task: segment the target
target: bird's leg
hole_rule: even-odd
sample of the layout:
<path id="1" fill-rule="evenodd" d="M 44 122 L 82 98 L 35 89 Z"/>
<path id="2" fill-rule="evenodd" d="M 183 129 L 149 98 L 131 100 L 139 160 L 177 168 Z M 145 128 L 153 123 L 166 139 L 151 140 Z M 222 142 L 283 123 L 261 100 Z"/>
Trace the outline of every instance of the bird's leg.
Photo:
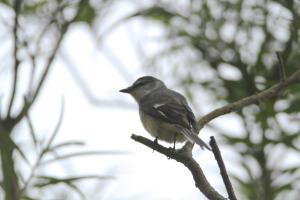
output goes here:
<path id="1" fill-rule="evenodd" d="M 173 148 L 171 150 L 171 154 L 174 154 L 176 149 L 175 148 L 176 138 L 177 134 L 176 132 L 173 136 Z M 168 156 L 168 159 L 171 159 L 171 156 Z"/>
<path id="2" fill-rule="evenodd" d="M 158 137 L 155 137 L 154 141 L 153 141 L 156 146 L 158 143 Z M 153 149 L 153 153 L 155 151 L 154 147 Z"/>
<path id="3" fill-rule="evenodd" d="M 158 137 L 156 136 L 154 140 L 154 143 L 157 144 L 158 144 Z"/>
<path id="4" fill-rule="evenodd" d="M 177 132 L 176 134 L 175 132 L 174 136 L 173 140 L 174 138 L 173 143 L 173 152 L 175 152 L 175 147 Z"/>

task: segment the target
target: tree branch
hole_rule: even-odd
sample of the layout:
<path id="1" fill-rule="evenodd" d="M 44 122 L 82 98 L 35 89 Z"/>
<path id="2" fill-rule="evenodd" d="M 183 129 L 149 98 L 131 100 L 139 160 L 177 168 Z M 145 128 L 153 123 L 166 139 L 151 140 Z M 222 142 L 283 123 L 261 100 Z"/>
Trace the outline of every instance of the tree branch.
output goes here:
<path id="1" fill-rule="evenodd" d="M 132 134 L 131 137 L 134 140 L 164 155 L 181 163 L 186 167 L 187 167 L 192 174 L 193 178 L 195 182 L 195 185 L 208 199 L 213 200 L 226 200 L 226 198 L 221 195 L 210 185 L 198 163 L 194 160 L 190 154 L 190 152 L 180 151 L 182 150 L 176 151 L 174 152 L 172 148 L 167 148 L 152 141 L 144 137 Z"/>
<path id="2" fill-rule="evenodd" d="M 20 0 L 15 0 L 14 3 L 14 10 L 15 14 L 13 30 L 14 49 L 13 50 L 14 63 L 13 74 L 13 86 L 11 96 L 9 102 L 8 110 L 7 113 L 7 117 L 10 117 L 11 110 L 15 99 L 17 84 L 18 74 L 18 70 L 20 62 L 17 56 L 18 48 L 18 34 L 17 36 L 18 28 L 19 14 L 22 1 Z"/>
<path id="3" fill-rule="evenodd" d="M 287 89 L 287 87 L 293 84 L 298 83 L 300 82 L 300 70 L 298 70 L 292 75 L 287 79 L 278 83 L 271 87 L 257 94 L 255 94 L 224 106 L 213 111 L 207 114 L 200 119 L 197 124 L 200 131 L 204 126 L 204 125 L 208 123 L 214 119 L 220 116 L 233 112 L 237 111 L 244 107 L 258 102 L 267 100 L 269 99 L 278 97 L 283 90 Z"/>
<path id="4" fill-rule="evenodd" d="M 76 19 L 80 12 L 80 9 L 79 9 L 78 9 L 76 14 L 71 21 L 67 21 L 63 24 L 62 25 L 60 32 L 60 34 L 52 51 L 45 66 L 41 76 L 33 93 L 26 99 L 27 103 L 25 101 L 23 107 L 19 114 L 14 118 L 14 122 L 15 124 L 25 117 L 26 114 L 35 101 L 41 89 L 44 84 L 45 80 L 49 73 L 49 71 L 60 46 L 65 35 L 69 27 Z M 84 0 L 80 0 L 82 1 L 78 2 L 79 8 L 82 3 L 84 3 Z"/>
<path id="5" fill-rule="evenodd" d="M 25 117 L 28 111 L 34 103 L 47 76 L 50 68 L 51 67 L 57 51 L 58 51 L 59 48 L 64 35 L 65 34 L 61 34 L 58 39 L 52 52 L 48 60 L 40 79 L 35 90 L 32 95 L 28 98 L 25 99 L 23 107 L 19 114 L 15 117 L 14 122 L 15 124 L 19 122 L 23 117 Z"/>
<path id="6" fill-rule="evenodd" d="M 211 135 L 210 146 L 212 147 L 212 151 L 218 164 L 222 178 L 224 183 L 230 200 L 237 200 L 237 199 L 234 192 L 233 188 L 226 170 L 226 168 L 222 158 L 221 153 L 216 142 L 215 138 L 212 136 Z"/>

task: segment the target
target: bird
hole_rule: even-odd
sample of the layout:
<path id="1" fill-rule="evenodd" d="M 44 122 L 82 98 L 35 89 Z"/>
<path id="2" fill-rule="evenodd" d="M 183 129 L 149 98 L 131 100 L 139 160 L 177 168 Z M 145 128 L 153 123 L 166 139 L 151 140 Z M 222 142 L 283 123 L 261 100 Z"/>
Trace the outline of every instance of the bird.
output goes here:
<path id="1" fill-rule="evenodd" d="M 154 142 L 160 140 L 174 144 L 173 148 L 175 151 L 175 143 L 180 142 L 189 141 L 194 144 L 195 143 L 199 145 L 202 149 L 206 148 L 210 151 L 210 147 L 201 139 L 197 136 L 197 125 L 195 116 L 186 99 L 184 96 L 177 92 L 168 88 L 164 83 L 164 82 L 152 76 L 144 76 L 139 78 L 130 86 L 124 89 L 121 89 L 120 92 L 130 94 L 138 104 L 140 118 L 144 128 L 155 138 Z"/>

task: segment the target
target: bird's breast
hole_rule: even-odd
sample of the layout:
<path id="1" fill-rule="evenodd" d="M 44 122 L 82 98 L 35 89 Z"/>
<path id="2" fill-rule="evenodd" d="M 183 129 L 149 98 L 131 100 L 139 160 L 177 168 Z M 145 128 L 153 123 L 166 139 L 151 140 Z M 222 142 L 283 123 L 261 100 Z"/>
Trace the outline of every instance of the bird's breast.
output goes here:
<path id="1" fill-rule="evenodd" d="M 186 140 L 182 133 L 178 132 L 178 130 L 176 127 L 176 125 L 165 122 L 159 119 L 157 119 L 145 113 L 140 109 L 139 112 L 140 118 L 143 125 L 146 130 L 154 137 L 156 137 L 161 140 L 171 143 L 173 143 L 174 139 L 174 135 L 176 134 L 176 141 L 181 142 L 185 141 Z"/>

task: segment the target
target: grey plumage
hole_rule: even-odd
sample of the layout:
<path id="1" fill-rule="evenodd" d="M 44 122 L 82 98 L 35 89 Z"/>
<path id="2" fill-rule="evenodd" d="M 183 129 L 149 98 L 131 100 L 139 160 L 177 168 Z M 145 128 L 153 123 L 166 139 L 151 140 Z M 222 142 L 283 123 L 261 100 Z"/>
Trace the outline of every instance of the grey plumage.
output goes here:
<path id="1" fill-rule="evenodd" d="M 201 148 L 205 147 L 210 150 L 207 144 L 200 139 L 197 135 L 197 126 L 195 117 L 184 96 L 172 90 L 168 89 L 162 81 L 150 76 L 144 76 L 135 81 L 132 86 L 119 91 L 131 94 L 137 102 L 139 106 L 139 111 L 141 120 L 144 127 L 152 136 L 170 143 L 176 138 L 176 141 L 181 142 L 188 140 L 193 143 L 197 143 Z"/>

